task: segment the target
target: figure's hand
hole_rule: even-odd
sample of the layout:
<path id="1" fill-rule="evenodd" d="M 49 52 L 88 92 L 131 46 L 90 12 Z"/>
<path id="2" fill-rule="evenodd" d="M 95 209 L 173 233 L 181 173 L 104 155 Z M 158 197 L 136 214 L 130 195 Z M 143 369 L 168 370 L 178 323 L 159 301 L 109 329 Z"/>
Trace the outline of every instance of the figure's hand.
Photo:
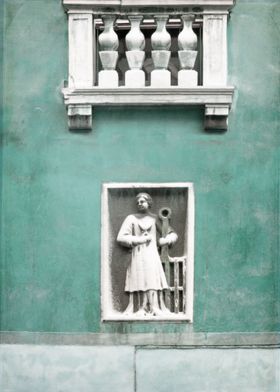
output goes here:
<path id="1" fill-rule="evenodd" d="M 141 238 L 144 238 L 144 243 L 148 244 L 149 243 L 151 242 L 152 238 L 152 236 L 150 235 L 145 235 Z"/>
<path id="2" fill-rule="evenodd" d="M 145 244 L 149 243 L 152 239 L 153 238 L 149 235 L 145 235 L 143 236 L 139 236 L 135 242 L 134 241 L 135 245 Z"/>
<path id="3" fill-rule="evenodd" d="M 162 246 L 166 245 L 170 245 L 170 242 L 167 237 L 161 237 L 159 240 L 159 245 Z"/>

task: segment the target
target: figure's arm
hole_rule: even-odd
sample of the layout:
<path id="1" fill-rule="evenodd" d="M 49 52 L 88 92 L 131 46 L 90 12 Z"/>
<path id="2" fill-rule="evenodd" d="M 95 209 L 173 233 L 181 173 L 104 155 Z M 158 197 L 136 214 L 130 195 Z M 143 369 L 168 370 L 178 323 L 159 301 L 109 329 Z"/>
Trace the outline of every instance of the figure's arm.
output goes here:
<path id="1" fill-rule="evenodd" d="M 177 241 L 178 237 L 176 233 L 174 232 L 172 232 L 168 234 L 164 237 L 161 237 L 159 240 L 159 245 L 162 246 L 166 245 L 170 246 L 174 244 Z"/>
<path id="2" fill-rule="evenodd" d="M 144 244 L 151 241 L 151 237 L 149 236 L 137 236 L 134 234 L 134 230 L 133 228 L 134 224 L 132 220 L 132 216 L 128 216 L 123 223 L 118 234 L 117 238 L 117 242 L 118 242 L 122 245 L 128 247 L 133 247 L 142 244 Z"/>
<path id="3" fill-rule="evenodd" d="M 178 237 L 178 236 L 171 226 L 169 226 L 167 235 L 164 237 L 160 237 L 158 241 L 159 245 L 162 246 L 166 245 L 171 246 L 177 241 Z M 157 224 L 157 230 L 160 236 L 162 235 L 161 229 L 162 231 L 161 222 L 158 221 Z"/>

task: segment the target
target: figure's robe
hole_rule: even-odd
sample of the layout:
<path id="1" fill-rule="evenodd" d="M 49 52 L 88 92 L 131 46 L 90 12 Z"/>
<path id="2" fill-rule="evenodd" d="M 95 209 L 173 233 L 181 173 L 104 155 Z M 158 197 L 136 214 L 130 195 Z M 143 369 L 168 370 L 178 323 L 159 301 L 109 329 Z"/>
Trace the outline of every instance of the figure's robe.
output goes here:
<path id="1" fill-rule="evenodd" d="M 157 243 L 157 221 L 156 216 L 152 214 L 147 215 L 135 214 L 131 214 L 125 219 L 120 229 L 117 239 L 118 242 L 125 246 L 132 248 L 132 255 L 130 264 L 127 270 L 125 286 L 125 291 L 128 292 L 155 290 L 163 290 L 168 288 L 168 286 L 160 257 L 158 252 Z M 138 237 L 149 235 L 151 239 L 150 243 L 141 244 L 134 246 L 134 241 L 136 242 Z M 170 230 L 170 235 L 176 236 L 174 243 L 178 236 Z"/>

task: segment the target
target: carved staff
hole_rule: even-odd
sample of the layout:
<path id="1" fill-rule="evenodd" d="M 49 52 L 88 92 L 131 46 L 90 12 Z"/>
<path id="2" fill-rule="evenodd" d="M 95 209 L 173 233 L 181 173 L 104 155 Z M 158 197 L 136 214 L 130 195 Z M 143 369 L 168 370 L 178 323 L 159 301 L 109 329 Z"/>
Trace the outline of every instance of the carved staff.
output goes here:
<path id="1" fill-rule="evenodd" d="M 164 207 L 159 212 L 159 218 L 161 219 L 162 223 L 162 236 L 163 238 L 167 236 L 169 232 L 169 222 L 171 215 L 171 209 Z M 170 287 L 170 258 L 168 252 L 168 245 L 166 244 L 161 247 L 161 260 L 163 264 L 165 269 L 165 273 L 168 286 Z M 170 310 L 171 306 L 170 305 L 170 290 L 169 288 L 166 292 L 165 303 L 167 308 Z"/>

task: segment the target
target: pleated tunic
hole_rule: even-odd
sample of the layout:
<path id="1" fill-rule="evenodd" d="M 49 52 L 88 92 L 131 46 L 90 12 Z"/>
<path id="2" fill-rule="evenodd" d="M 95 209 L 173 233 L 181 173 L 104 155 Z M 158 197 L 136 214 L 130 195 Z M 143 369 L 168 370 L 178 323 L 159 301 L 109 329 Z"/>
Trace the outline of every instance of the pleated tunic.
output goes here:
<path id="1" fill-rule="evenodd" d="M 157 247 L 157 237 L 156 216 L 152 214 L 147 215 L 135 214 L 131 214 L 125 219 L 120 229 L 117 239 L 121 244 L 128 247 L 132 247 L 132 255 L 130 264 L 127 270 L 125 285 L 125 291 L 128 292 L 168 289 L 168 286 Z M 133 246 L 138 237 L 150 235 L 152 240 L 148 243 Z"/>

